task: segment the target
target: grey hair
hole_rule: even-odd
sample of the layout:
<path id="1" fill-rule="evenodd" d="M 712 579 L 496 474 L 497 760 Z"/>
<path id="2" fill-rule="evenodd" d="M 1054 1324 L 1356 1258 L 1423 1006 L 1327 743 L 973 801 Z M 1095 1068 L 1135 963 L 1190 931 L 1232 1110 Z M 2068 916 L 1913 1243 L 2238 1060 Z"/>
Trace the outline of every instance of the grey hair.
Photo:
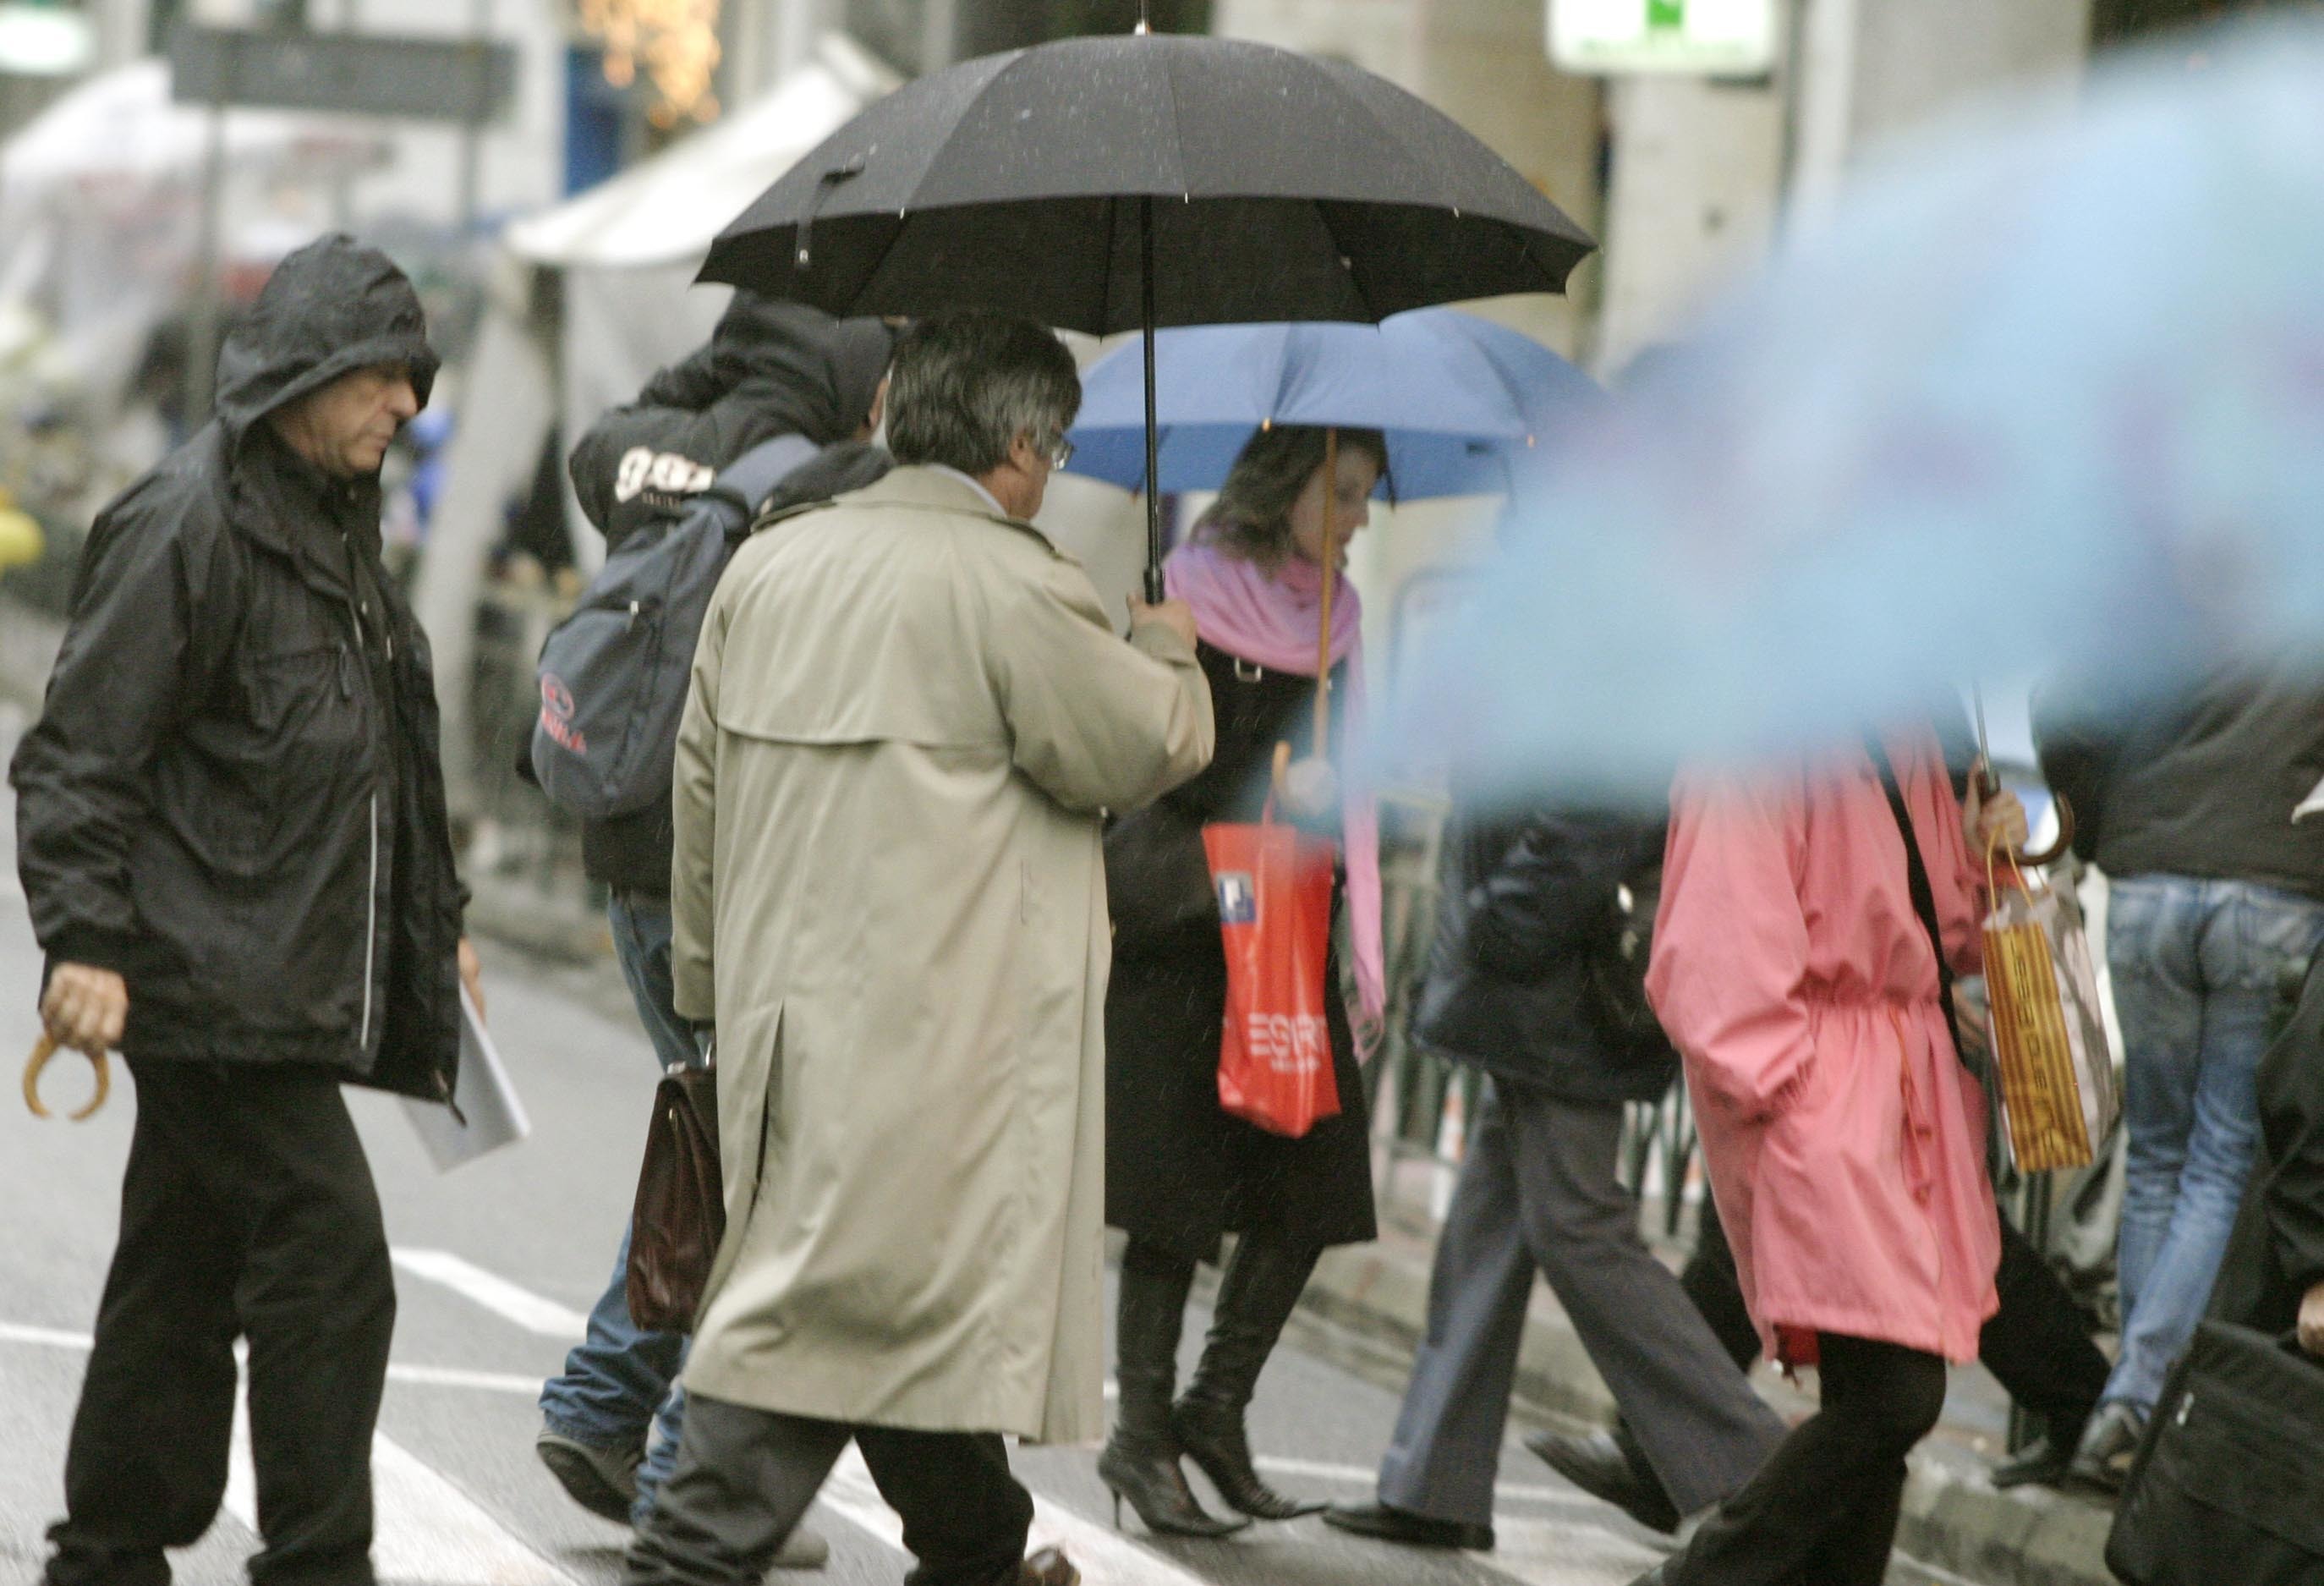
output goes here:
<path id="1" fill-rule="evenodd" d="M 1005 462 L 1015 438 L 1028 433 L 1039 446 L 1062 437 L 1078 413 L 1083 393 L 1073 356 L 1050 331 L 1031 322 L 986 312 L 959 312 L 925 319 L 900 339 L 891 368 L 887 413 L 889 447 L 899 465 L 938 464 L 980 478 Z"/>

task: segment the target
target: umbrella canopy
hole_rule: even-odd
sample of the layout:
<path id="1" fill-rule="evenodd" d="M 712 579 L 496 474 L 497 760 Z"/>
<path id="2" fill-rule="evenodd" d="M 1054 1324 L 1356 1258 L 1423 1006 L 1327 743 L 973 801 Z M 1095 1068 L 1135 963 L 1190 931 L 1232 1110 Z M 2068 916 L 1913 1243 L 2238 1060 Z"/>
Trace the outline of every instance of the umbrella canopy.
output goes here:
<path id="1" fill-rule="evenodd" d="M 1310 323 L 1183 327 L 1157 337 L 1157 400 L 1161 488 L 1166 492 L 1216 489 L 1255 429 L 1275 423 L 1377 429 L 1386 433 L 1389 466 L 1379 491 L 1406 500 L 1509 491 L 1515 459 L 1590 409 L 1601 395 L 1594 382 L 1570 363 L 1524 335 L 1458 310 L 1429 308 L 1393 317 L 1377 326 Z M 1072 469 L 1136 491 L 1145 480 L 1143 347 L 1131 343 L 1086 369 Z"/>
<path id="2" fill-rule="evenodd" d="M 1796 749 L 1916 705 L 1974 675 L 2029 678 L 2065 669 L 2110 678 L 2124 693 L 2170 687 L 2219 659 L 2286 643 L 2324 654 L 2324 28 L 2284 25 L 2220 42 L 2196 73 L 2180 50 L 2104 69 L 2075 104 L 2042 103 L 1949 126 L 1868 173 L 1836 217 L 1713 316 L 1691 344 L 1637 382 L 1557 464 L 1509 533 L 1513 546 L 1401 704 L 1406 738 L 1432 760 L 1449 752 L 1515 783 L 1618 782 L 1649 792 L 1680 759 Z"/>
<path id="3" fill-rule="evenodd" d="M 814 303 L 836 314 L 900 313 L 976 306 L 1099 335 L 1141 327 L 1146 248 L 1139 199 L 1150 202 L 1155 325 L 1305 319 L 1375 320 L 1406 309 L 1503 293 L 1557 291 L 1594 242 L 1512 168 L 1448 116 L 1356 66 L 1240 41 L 1164 35 L 1074 39 L 973 60 L 917 81 L 871 107 L 815 150 L 719 235 L 703 277 Z"/>
<path id="4" fill-rule="evenodd" d="M 1594 243 L 1519 174 L 1450 118 L 1360 68 L 1240 41 L 1152 35 L 1142 26 L 1131 38 L 1080 38 L 976 60 L 921 79 L 868 109 L 806 158 L 718 236 L 701 277 L 813 303 L 836 314 L 919 314 L 973 306 L 1099 335 L 1139 327 L 1150 346 L 1157 326 L 1305 319 L 1377 320 L 1401 310 L 1493 294 L 1557 290 Z M 1148 490 L 1148 598 L 1161 598 L 1159 491 Z M 1147 475 L 1158 473 L 1149 387 Z"/>

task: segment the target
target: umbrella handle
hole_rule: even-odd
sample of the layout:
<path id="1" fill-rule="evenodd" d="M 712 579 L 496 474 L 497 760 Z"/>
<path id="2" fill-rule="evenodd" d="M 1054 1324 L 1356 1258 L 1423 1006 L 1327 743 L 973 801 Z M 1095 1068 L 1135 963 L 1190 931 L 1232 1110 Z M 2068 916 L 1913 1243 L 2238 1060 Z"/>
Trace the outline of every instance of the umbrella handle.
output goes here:
<path id="1" fill-rule="evenodd" d="M 35 1117 L 45 1119 L 53 1116 L 39 1096 L 39 1083 L 42 1072 L 59 1049 L 54 1040 L 45 1033 L 36 1041 L 23 1074 L 23 1093 L 28 1107 Z M 109 1058 L 101 1052 L 89 1059 L 95 1074 L 95 1093 L 86 1106 L 67 1115 L 74 1121 L 87 1120 L 104 1106 L 109 1095 Z"/>
<path id="2" fill-rule="evenodd" d="M 1336 570 L 1336 539 L 1337 428 L 1326 427 L 1323 467 L 1323 576 L 1320 609 L 1314 754 L 1320 759 L 1328 757 L 1331 719 L 1330 672 L 1332 660 L 1333 612 Z"/>
<path id="3" fill-rule="evenodd" d="M 2051 864 L 2062 857 L 2071 847 L 2076 833 L 2076 825 L 2071 805 L 2067 797 L 2061 793 L 2055 795 L 2061 833 L 2052 844 L 2042 851 L 2021 851 L 2015 857 L 2019 866 L 2038 868 Z"/>

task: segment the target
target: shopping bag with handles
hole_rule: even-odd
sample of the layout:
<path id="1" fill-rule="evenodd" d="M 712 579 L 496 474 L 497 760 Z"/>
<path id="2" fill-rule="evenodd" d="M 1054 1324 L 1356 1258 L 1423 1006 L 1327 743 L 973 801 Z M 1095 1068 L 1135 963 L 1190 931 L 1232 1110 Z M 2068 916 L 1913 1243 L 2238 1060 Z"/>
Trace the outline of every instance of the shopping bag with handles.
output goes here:
<path id="1" fill-rule="evenodd" d="M 1985 967 L 1993 1043 L 2011 1152 L 2020 1171 L 2028 1173 L 2089 1165 L 2112 1128 L 2119 1109 L 2112 1060 L 2098 1000 L 2096 974 L 2081 917 L 2070 892 L 2027 878 L 2012 860 L 2008 867 L 2015 885 L 1991 884 L 1992 908 L 1983 926 Z"/>
<path id="2" fill-rule="evenodd" d="M 1336 845 L 1273 819 L 1274 799 L 1270 798 L 1259 824 L 1208 824 L 1202 835 L 1217 899 L 1229 976 L 1218 1074 L 1222 1109 L 1274 1134 L 1297 1139 L 1340 1111 L 1325 998 Z"/>

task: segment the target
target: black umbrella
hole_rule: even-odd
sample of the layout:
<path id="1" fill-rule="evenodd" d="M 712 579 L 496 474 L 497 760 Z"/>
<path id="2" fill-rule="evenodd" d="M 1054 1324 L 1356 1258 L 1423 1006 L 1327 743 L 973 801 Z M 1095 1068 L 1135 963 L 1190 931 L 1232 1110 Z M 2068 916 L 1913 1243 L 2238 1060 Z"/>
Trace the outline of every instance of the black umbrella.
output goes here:
<path id="1" fill-rule="evenodd" d="M 1407 309 L 1494 294 L 1559 291 L 1593 240 L 1505 161 L 1448 116 L 1358 67 L 1246 41 L 1141 32 L 1129 38 L 1077 38 L 973 60 L 916 81 L 869 107 L 798 163 L 717 237 L 700 277 L 814 304 L 836 314 L 921 314 L 976 306 L 1099 335 L 1138 327 L 1148 335 L 1148 599 L 1159 599 L 1160 512 L 1154 482 L 1151 334 L 1157 326 L 1296 319 L 1376 320 Z"/>

